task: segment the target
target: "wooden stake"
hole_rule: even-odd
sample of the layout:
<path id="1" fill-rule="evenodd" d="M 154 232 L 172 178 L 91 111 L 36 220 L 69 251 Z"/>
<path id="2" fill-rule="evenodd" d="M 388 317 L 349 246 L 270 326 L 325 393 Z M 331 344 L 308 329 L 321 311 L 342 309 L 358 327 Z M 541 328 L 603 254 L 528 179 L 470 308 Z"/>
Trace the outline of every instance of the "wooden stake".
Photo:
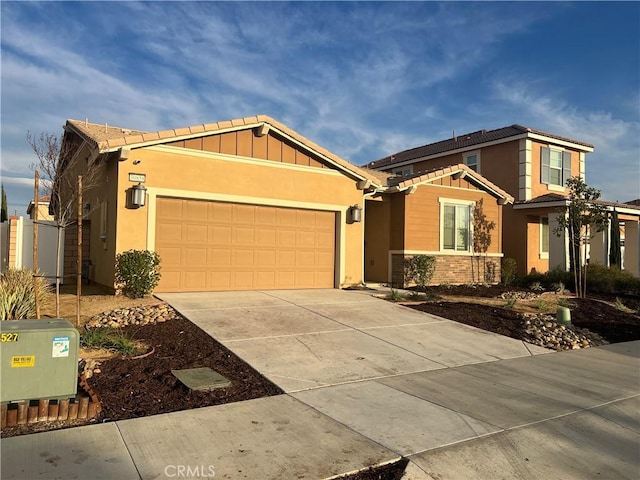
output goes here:
<path id="1" fill-rule="evenodd" d="M 17 423 L 17 409 L 8 409 L 7 414 L 7 426 L 15 426 Z"/>
<path id="2" fill-rule="evenodd" d="M 50 404 L 49 407 L 49 413 L 48 420 L 51 421 L 56 421 L 58 420 L 59 412 L 59 404 Z"/>
<path id="3" fill-rule="evenodd" d="M 64 399 L 60 400 L 59 405 L 58 420 L 67 420 L 68 416 L 69 408 L 69 399 Z"/>
<path id="4" fill-rule="evenodd" d="M 78 418 L 81 419 L 85 419 L 87 418 L 89 402 L 89 397 L 82 397 L 79 399 L 78 414 Z"/>
<path id="5" fill-rule="evenodd" d="M 49 408 L 49 400 L 47 399 L 40 399 L 39 401 L 38 420 L 41 421 L 46 421 L 48 420 Z"/>
<path id="6" fill-rule="evenodd" d="M 77 230 L 77 291 L 76 314 L 76 328 L 80 328 L 80 308 L 82 277 L 82 216 L 83 212 L 82 203 L 82 178 L 81 174 L 78 178 L 78 207 Z"/>
<path id="7" fill-rule="evenodd" d="M 34 206 L 33 231 L 33 274 L 35 301 L 35 312 L 36 318 L 40 318 L 40 307 L 38 287 L 38 277 L 37 279 L 38 271 L 38 234 L 39 200 L 39 173 L 36 169 L 35 173 L 34 184 L 34 200 L 33 198 Z"/>
<path id="8" fill-rule="evenodd" d="M 7 413 L 8 407 L 7 409 L 7 404 L 2 404 L 0 407 L 0 424 L 1 428 L 5 428 L 7 425 Z"/>
<path id="9" fill-rule="evenodd" d="M 27 423 L 27 411 L 28 405 L 26 402 L 22 402 L 18 404 L 17 413 L 17 424 L 21 425 Z"/>
<path id="10" fill-rule="evenodd" d="M 70 403 L 69 405 L 68 414 L 68 418 L 69 420 L 73 420 L 77 419 L 78 415 L 78 403 Z"/>
<path id="11" fill-rule="evenodd" d="M 28 409 L 27 422 L 30 424 L 39 422 L 38 421 L 38 406 L 33 405 L 35 406 L 29 406 Z"/>

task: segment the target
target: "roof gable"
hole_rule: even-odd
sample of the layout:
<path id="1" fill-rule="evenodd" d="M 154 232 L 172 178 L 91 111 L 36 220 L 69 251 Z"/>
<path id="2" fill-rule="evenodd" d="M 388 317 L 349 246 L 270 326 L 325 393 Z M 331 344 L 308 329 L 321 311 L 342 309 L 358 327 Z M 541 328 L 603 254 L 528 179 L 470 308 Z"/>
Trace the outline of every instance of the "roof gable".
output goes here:
<path id="1" fill-rule="evenodd" d="M 475 172 L 463 164 L 457 164 L 428 171 L 424 171 L 404 176 L 397 176 L 388 178 L 388 187 L 386 191 L 390 193 L 409 190 L 418 186 L 435 182 L 435 181 L 444 177 L 451 176 L 462 178 L 477 186 L 481 189 L 489 193 L 504 203 L 514 203 L 514 198 L 505 191 L 479 174 Z"/>
<path id="2" fill-rule="evenodd" d="M 254 129 L 259 136 L 268 134 L 271 129 L 277 132 L 279 136 L 319 157 L 342 172 L 360 180 L 367 180 L 379 186 L 379 180 L 368 172 L 354 165 L 308 139 L 281 123 L 265 115 L 248 117 L 213 123 L 153 132 L 148 132 L 88 123 L 88 121 L 68 120 L 67 125 L 101 153 L 113 152 L 122 149 L 141 148 L 147 146 L 166 144 L 208 136 L 243 130 Z"/>

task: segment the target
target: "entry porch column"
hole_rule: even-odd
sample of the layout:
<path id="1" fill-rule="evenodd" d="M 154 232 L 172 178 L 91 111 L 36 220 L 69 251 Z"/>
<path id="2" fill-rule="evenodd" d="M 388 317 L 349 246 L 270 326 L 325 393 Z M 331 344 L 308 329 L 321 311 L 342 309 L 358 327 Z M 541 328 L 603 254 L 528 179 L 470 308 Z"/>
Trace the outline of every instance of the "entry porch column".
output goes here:
<path id="1" fill-rule="evenodd" d="M 638 221 L 625 220 L 625 234 L 624 257 L 624 268 L 635 276 L 640 278 L 640 222 Z"/>
<path id="2" fill-rule="evenodd" d="M 590 240 L 590 255 L 589 253 L 590 262 L 606 266 L 609 266 L 610 235 L 610 228 L 608 227 L 601 232 L 597 232 Z"/>

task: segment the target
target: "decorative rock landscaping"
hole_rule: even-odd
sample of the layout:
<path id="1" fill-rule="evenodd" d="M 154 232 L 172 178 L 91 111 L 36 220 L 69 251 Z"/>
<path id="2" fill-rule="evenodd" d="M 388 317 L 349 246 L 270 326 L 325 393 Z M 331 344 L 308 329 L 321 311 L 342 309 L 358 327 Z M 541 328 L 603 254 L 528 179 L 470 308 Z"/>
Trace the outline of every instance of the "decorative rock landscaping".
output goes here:
<path id="1" fill-rule="evenodd" d="M 177 318 L 179 316 L 172 307 L 165 303 L 161 304 L 117 309 L 101 313 L 93 317 L 86 325 L 89 328 L 104 327 L 119 328 L 130 325 L 143 325 L 160 323 Z"/>
<path id="2" fill-rule="evenodd" d="M 552 349 L 559 351 L 577 349 L 608 344 L 609 342 L 598 334 L 585 329 L 574 327 L 569 327 L 559 324 L 553 316 L 541 314 L 522 314 L 524 321 L 524 329 L 523 340 L 536 345 Z"/>

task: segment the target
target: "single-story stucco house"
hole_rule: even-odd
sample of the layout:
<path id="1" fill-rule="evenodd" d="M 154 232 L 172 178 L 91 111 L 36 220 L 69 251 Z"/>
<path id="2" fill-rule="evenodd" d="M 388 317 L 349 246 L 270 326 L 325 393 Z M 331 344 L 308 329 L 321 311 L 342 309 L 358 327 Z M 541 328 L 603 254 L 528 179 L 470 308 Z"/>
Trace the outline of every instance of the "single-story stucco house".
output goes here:
<path id="1" fill-rule="evenodd" d="M 154 132 L 146 132 L 74 120 L 67 120 L 62 144 L 72 147 L 72 155 L 89 163 L 100 162 L 104 169 L 99 185 L 84 195 L 87 217 L 91 224 L 89 257 L 93 266 L 92 281 L 113 287 L 115 255 L 129 249 L 149 249 L 160 254 L 162 276 L 157 292 L 316 288 L 339 288 L 363 283 L 366 271 L 373 280 L 389 281 L 395 255 L 423 252 L 438 254 L 439 269 L 448 281 L 460 283 L 470 281 L 466 273 L 448 266 L 469 255 L 470 229 L 453 249 L 439 235 L 448 235 L 452 226 L 443 227 L 448 218 L 469 224 L 469 207 L 482 197 L 487 215 L 496 222 L 496 240 L 488 251 L 491 257 L 501 257 L 502 205 L 513 199 L 479 174 L 462 165 L 423 174 L 392 178 L 351 164 L 268 116 L 261 115 L 214 123 Z M 145 205 L 133 204 L 134 193 L 141 194 Z"/>

